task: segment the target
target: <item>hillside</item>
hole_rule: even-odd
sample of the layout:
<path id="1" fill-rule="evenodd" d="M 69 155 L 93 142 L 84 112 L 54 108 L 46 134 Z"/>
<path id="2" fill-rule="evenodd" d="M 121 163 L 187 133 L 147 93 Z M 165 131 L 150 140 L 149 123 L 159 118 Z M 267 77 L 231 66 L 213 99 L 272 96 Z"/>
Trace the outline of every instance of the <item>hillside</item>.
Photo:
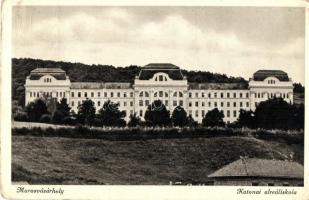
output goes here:
<path id="1" fill-rule="evenodd" d="M 31 184 L 160 184 L 167 185 L 170 181 L 174 182 L 181 181 L 189 183 L 208 183 L 207 175 L 224 165 L 238 159 L 240 156 L 244 156 L 273 159 L 285 159 L 293 155 L 297 162 L 302 162 L 303 152 L 301 145 L 290 145 L 280 142 L 259 140 L 251 137 L 225 137 L 203 138 L 163 139 L 120 141 L 111 141 L 100 139 L 79 139 L 55 137 L 12 136 L 12 171 L 13 181 L 26 181 Z"/>

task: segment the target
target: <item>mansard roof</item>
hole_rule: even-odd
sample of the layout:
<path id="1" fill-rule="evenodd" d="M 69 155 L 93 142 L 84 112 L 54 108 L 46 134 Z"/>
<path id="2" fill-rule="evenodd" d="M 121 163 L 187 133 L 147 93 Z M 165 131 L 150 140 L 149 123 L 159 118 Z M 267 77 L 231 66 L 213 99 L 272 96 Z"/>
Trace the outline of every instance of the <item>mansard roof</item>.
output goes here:
<path id="1" fill-rule="evenodd" d="M 71 82 L 71 89 L 104 89 L 102 88 L 109 89 L 132 89 L 132 83 L 122 82 Z"/>
<path id="2" fill-rule="evenodd" d="M 253 80 L 258 81 L 263 81 L 268 77 L 275 77 L 279 79 L 281 81 L 289 81 L 289 78 L 287 73 L 281 70 L 259 70 L 253 74 Z"/>
<path id="3" fill-rule="evenodd" d="M 246 83 L 197 83 L 189 82 L 188 85 L 190 90 L 208 90 L 206 89 L 213 90 L 239 90 L 248 89 L 248 84 Z"/>
<path id="4" fill-rule="evenodd" d="M 228 177 L 266 177 L 287 178 L 303 178 L 304 169 L 302 165 L 298 163 L 289 161 L 276 160 L 272 160 L 252 158 L 242 158 L 229 164 L 216 171 L 208 176 L 213 178 Z"/>
<path id="5" fill-rule="evenodd" d="M 167 63 L 151 63 L 142 67 L 139 76 L 139 80 L 147 80 L 151 79 L 154 75 L 156 73 L 162 72 L 168 74 L 169 78 L 173 79 L 174 80 L 183 80 L 184 78 L 184 77 L 179 67 L 173 64 Z"/>
<path id="6" fill-rule="evenodd" d="M 37 80 L 41 78 L 42 76 L 46 75 L 50 75 L 57 79 L 58 80 L 65 80 L 66 78 L 66 72 L 60 68 L 36 68 L 30 72 L 30 80 Z"/>

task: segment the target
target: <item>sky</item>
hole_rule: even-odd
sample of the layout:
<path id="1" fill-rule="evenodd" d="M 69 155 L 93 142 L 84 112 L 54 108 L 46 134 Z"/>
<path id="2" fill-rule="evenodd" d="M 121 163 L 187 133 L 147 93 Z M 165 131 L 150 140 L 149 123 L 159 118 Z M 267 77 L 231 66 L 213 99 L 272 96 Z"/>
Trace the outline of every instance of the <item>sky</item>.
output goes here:
<path id="1" fill-rule="evenodd" d="M 149 63 L 172 63 L 183 69 L 207 71 L 226 74 L 230 76 L 239 76 L 249 79 L 254 72 L 260 69 L 274 69 L 286 71 L 294 82 L 304 83 L 305 53 L 305 8 L 273 7 L 177 7 L 170 6 L 160 7 L 141 7 L 75 6 L 14 6 L 13 11 L 12 31 L 13 47 L 13 58 L 27 58 L 46 59 L 59 61 L 80 62 L 88 64 L 105 64 L 117 66 L 139 65 L 143 66 Z"/>

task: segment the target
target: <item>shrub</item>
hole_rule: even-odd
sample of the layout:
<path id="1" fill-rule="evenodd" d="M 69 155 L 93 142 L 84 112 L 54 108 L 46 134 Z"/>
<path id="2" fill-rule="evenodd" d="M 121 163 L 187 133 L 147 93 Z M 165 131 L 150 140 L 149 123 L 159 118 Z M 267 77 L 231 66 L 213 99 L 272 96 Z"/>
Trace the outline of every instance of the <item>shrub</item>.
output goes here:
<path id="1" fill-rule="evenodd" d="M 15 113 L 14 120 L 17 121 L 28 121 L 28 117 L 26 112 L 17 112 L 19 113 Z"/>
<path id="2" fill-rule="evenodd" d="M 76 119 L 73 117 L 64 117 L 62 120 L 62 124 L 71 125 L 75 125 L 76 123 Z"/>
<path id="3" fill-rule="evenodd" d="M 40 122 L 45 123 L 50 123 L 52 118 L 50 114 L 43 114 L 40 119 Z"/>

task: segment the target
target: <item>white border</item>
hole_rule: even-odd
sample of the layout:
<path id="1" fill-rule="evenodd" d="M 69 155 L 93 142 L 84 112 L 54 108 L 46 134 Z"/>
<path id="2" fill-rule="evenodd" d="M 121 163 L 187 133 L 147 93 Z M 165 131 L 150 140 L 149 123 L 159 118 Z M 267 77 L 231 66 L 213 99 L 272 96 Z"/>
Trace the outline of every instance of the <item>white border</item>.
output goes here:
<path id="1" fill-rule="evenodd" d="M 96 0 L 88 1 L 80 0 L 72 1 L 68 0 L 64 1 L 22 0 L 19 1 L 15 0 L 10 1 L 6 0 L 2 5 L 2 38 L 1 83 L 1 107 L 0 105 L 1 117 L 0 125 L 1 131 L 1 192 L 5 199 L 59 199 L 127 199 L 180 199 L 270 199 L 309 199 L 309 185 L 308 178 L 309 176 L 308 157 L 305 157 L 305 187 L 301 188 L 297 188 L 289 187 L 289 189 L 293 189 L 297 191 L 298 195 L 236 195 L 236 190 L 240 187 L 228 186 L 126 186 L 72 186 L 66 185 L 56 186 L 48 185 L 49 189 L 53 187 L 58 188 L 60 187 L 65 190 L 64 194 L 61 196 L 53 194 L 44 194 L 36 195 L 16 193 L 17 185 L 11 185 L 11 49 L 11 33 L 12 5 L 51 5 L 55 6 L 62 5 L 73 5 L 85 6 L 90 5 L 95 6 L 99 5 L 120 6 L 142 6 L 172 6 L 234 6 L 285 7 L 302 7 L 306 8 L 306 25 L 308 24 L 308 5 L 305 1 L 291 0 L 264 0 L 250 1 L 246 0 L 238 1 L 231 1 L 225 0 L 211 1 L 197 0 L 192 2 L 179 0 L 171 1 L 158 0 L 154 1 L 131 0 L 127 1 L 123 0 L 110 0 L 100 1 Z M 308 155 L 309 136 L 305 135 L 305 155 Z M 26 188 L 33 189 L 41 189 L 43 186 L 35 185 L 30 185 Z M 241 188 L 255 189 L 266 188 L 259 185 L 259 187 L 241 187 Z M 305 95 L 305 103 L 307 106 L 309 96 L 307 91 Z M 309 120 L 306 118 L 305 132 L 307 132 Z M 309 107 L 305 106 L 305 115 L 308 116 Z M 309 83 L 307 77 L 304 84 L 308 89 Z M 306 56 L 305 65 L 307 69 L 308 62 Z M 308 37 L 308 31 L 306 26 L 306 38 Z M 308 40 L 306 39 L 306 49 L 308 47 Z M 278 187 L 272 187 L 273 190 Z"/>

